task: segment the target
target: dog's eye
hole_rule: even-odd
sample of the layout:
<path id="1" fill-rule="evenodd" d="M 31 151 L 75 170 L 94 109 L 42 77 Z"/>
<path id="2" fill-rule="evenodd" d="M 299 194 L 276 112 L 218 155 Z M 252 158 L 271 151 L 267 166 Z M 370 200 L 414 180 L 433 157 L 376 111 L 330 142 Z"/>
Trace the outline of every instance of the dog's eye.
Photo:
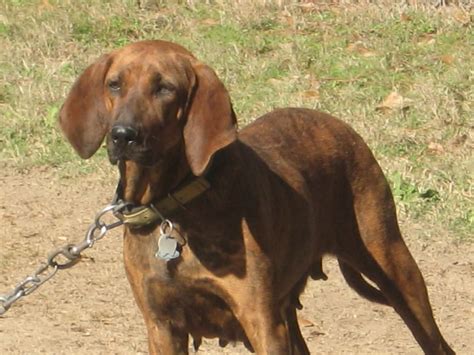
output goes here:
<path id="1" fill-rule="evenodd" d="M 174 91 L 174 87 L 170 85 L 159 84 L 155 89 L 154 94 L 158 96 L 163 95 L 168 95 L 173 93 Z"/>
<path id="2" fill-rule="evenodd" d="M 107 85 L 108 85 L 109 90 L 113 92 L 116 92 L 120 91 L 121 87 L 120 81 L 118 80 L 110 80 Z"/>

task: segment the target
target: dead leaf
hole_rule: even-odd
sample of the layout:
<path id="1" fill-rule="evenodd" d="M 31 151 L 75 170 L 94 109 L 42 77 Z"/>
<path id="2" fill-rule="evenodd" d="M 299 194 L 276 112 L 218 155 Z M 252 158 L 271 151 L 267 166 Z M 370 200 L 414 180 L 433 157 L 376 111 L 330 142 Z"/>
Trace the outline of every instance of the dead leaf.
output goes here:
<path id="1" fill-rule="evenodd" d="M 301 10 L 303 12 L 312 12 L 316 10 L 317 10 L 317 5 L 311 2 L 307 2 L 305 3 L 301 3 L 297 5 Z"/>
<path id="2" fill-rule="evenodd" d="M 377 55 L 376 52 L 369 50 L 365 48 L 364 48 L 359 51 L 359 54 L 364 57 L 372 57 Z"/>
<path id="3" fill-rule="evenodd" d="M 435 43 L 435 38 L 433 34 L 425 34 L 418 37 L 417 42 L 418 45 L 430 45 Z"/>
<path id="4" fill-rule="evenodd" d="M 25 232 L 27 233 L 23 233 L 21 236 L 24 238 L 30 238 L 38 236 L 40 234 L 37 232 Z"/>
<path id="5" fill-rule="evenodd" d="M 463 10 L 463 9 L 459 7 L 455 7 L 452 11 L 453 11 L 452 14 L 453 18 L 464 26 L 466 26 L 470 24 L 471 22 L 471 16 L 469 12 Z"/>
<path id="6" fill-rule="evenodd" d="M 310 335 L 313 336 L 318 336 L 325 335 L 325 333 L 318 331 L 315 330 L 311 332 Z"/>
<path id="7" fill-rule="evenodd" d="M 267 80 L 268 83 L 274 86 L 279 86 L 283 84 L 284 82 L 283 80 L 272 78 L 271 78 Z"/>
<path id="8" fill-rule="evenodd" d="M 314 325 L 315 324 L 310 321 L 302 317 L 298 317 L 298 322 L 300 326 L 305 327 L 313 327 Z"/>
<path id="9" fill-rule="evenodd" d="M 452 55 L 443 55 L 439 57 L 439 60 L 445 64 L 452 65 L 455 59 L 456 58 Z"/>
<path id="10" fill-rule="evenodd" d="M 389 94 L 376 108 L 378 110 L 386 111 L 391 110 L 402 110 L 406 109 L 410 106 L 413 101 L 411 99 L 405 98 L 398 93 L 394 91 Z"/>
<path id="11" fill-rule="evenodd" d="M 294 47 L 293 43 L 282 43 L 278 45 L 282 50 L 288 53 L 291 53 L 293 50 L 293 45 Z"/>
<path id="12" fill-rule="evenodd" d="M 210 18 L 206 19 L 205 19 L 199 22 L 203 25 L 210 26 L 214 26 L 220 23 L 218 22 L 220 21 Z"/>
<path id="13" fill-rule="evenodd" d="M 403 13 L 400 16 L 400 20 L 403 22 L 408 22 L 412 20 L 411 16 L 407 15 L 409 14 Z"/>
<path id="14" fill-rule="evenodd" d="M 346 48 L 349 52 L 356 52 L 358 48 L 360 45 L 359 41 L 354 43 L 350 43 Z"/>
<path id="15" fill-rule="evenodd" d="M 54 7 L 50 4 L 48 0 L 42 0 L 41 4 L 38 7 L 40 12 L 52 10 Z"/>
<path id="16" fill-rule="evenodd" d="M 293 27 L 293 26 L 295 23 L 293 16 L 285 14 L 284 14 L 280 17 L 280 21 L 291 27 Z"/>
<path id="17" fill-rule="evenodd" d="M 462 135 L 455 137 L 452 142 L 453 145 L 458 146 L 462 145 L 466 143 L 469 137 L 467 134 L 462 134 Z"/>
<path id="18" fill-rule="evenodd" d="M 320 98 L 320 94 L 319 91 L 315 90 L 306 90 L 301 93 L 301 95 L 305 98 L 319 99 Z"/>
<path id="19" fill-rule="evenodd" d="M 428 151 L 434 154 L 442 154 L 445 152 L 444 148 L 441 144 L 434 142 L 430 142 L 428 145 Z"/>
<path id="20" fill-rule="evenodd" d="M 376 54 L 374 51 L 370 50 L 364 46 L 361 42 L 356 42 L 348 45 L 346 49 L 350 52 L 359 54 L 360 55 L 364 57 L 368 57 L 375 56 Z"/>

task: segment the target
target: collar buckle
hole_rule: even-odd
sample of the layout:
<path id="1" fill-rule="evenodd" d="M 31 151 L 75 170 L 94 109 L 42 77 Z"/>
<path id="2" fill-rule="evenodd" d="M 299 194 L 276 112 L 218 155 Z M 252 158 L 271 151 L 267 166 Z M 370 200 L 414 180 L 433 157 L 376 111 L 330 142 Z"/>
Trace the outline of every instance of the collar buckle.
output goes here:
<path id="1" fill-rule="evenodd" d="M 163 215 L 159 212 L 153 204 L 148 205 L 136 207 L 131 209 L 129 212 L 122 212 L 119 216 L 123 223 L 132 227 L 137 227 L 149 225 L 158 222 L 163 221 L 164 219 Z"/>
<path id="2" fill-rule="evenodd" d="M 115 215 L 125 224 L 133 228 L 143 227 L 157 222 L 161 222 L 165 220 L 165 217 L 179 209 L 184 209 L 184 205 L 202 194 L 210 188 L 209 182 L 200 176 L 182 187 L 171 193 L 166 197 L 160 200 L 155 204 L 144 205 L 131 208 L 130 211 L 123 211 Z M 120 185 L 117 189 L 119 195 L 121 189 Z"/>

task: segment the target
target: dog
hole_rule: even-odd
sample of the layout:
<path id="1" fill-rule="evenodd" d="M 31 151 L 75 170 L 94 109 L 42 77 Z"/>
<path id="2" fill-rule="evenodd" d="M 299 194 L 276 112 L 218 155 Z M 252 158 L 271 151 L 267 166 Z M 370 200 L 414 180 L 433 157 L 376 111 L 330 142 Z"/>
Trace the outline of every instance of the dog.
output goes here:
<path id="1" fill-rule="evenodd" d="M 136 42 L 102 56 L 82 73 L 73 86 L 60 111 L 59 123 L 66 137 L 82 158 L 90 158 L 105 141 L 110 162 L 117 165 L 120 173 L 119 196 L 131 208 L 124 212 L 124 261 L 127 276 L 146 325 L 150 354 L 187 354 L 191 335 L 197 350 L 203 338 L 218 338 L 220 346 L 239 341 L 258 354 L 310 354 L 298 326 L 296 310 L 301 307 L 298 297 L 303 291 L 308 278 L 323 279 L 322 257 L 328 254 L 336 257 L 343 275 L 350 286 L 362 296 L 372 301 L 392 306 L 404 321 L 426 354 L 454 354 L 435 323 L 424 280 L 400 233 L 393 198 L 384 174 L 364 141 L 350 126 L 327 114 L 304 108 L 276 109 L 238 131 L 236 118 L 228 92 L 213 70 L 177 44 L 157 40 Z M 369 284 L 362 276 L 372 281 L 376 286 Z"/>

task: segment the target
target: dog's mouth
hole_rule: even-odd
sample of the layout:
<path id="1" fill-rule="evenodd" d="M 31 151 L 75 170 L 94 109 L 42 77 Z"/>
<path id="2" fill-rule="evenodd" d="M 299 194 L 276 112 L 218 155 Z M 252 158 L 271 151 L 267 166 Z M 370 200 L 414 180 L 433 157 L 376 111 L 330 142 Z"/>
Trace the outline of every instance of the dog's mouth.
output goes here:
<path id="1" fill-rule="evenodd" d="M 119 161 L 132 161 L 136 163 L 145 167 L 151 167 L 157 164 L 161 159 L 161 155 L 156 153 L 150 148 L 138 142 L 133 142 L 129 144 L 124 145 L 120 145 L 114 144 L 112 140 L 108 138 L 107 147 L 107 151 L 110 163 L 114 165 L 117 165 Z"/>
<path id="2" fill-rule="evenodd" d="M 151 167 L 155 165 L 159 162 L 160 158 L 158 154 L 152 154 L 151 150 L 145 149 L 138 151 L 117 151 L 116 149 L 108 150 L 108 155 L 110 163 L 114 165 L 117 165 L 119 161 L 132 161 L 142 166 L 147 167 Z"/>

